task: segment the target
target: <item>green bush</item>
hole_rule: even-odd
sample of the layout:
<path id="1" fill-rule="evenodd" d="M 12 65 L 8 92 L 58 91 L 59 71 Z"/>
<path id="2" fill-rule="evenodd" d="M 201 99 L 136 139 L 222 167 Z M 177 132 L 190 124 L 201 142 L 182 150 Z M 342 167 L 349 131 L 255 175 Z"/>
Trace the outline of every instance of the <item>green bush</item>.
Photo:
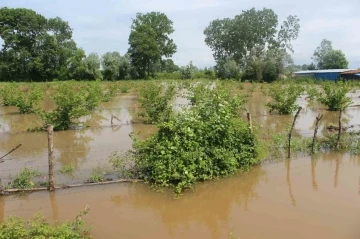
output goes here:
<path id="1" fill-rule="evenodd" d="M 87 182 L 92 183 L 97 183 L 105 181 L 105 179 L 103 175 L 103 171 L 101 167 L 97 167 L 93 169 L 88 180 L 87 181 Z"/>
<path id="2" fill-rule="evenodd" d="M 324 84 L 324 88 L 325 94 L 319 94 L 318 97 L 319 102 L 320 102 L 326 106 L 327 106 L 330 111 L 337 111 L 341 109 L 345 109 L 352 103 L 351 98 L 350 98 L 345 95 L 351 91 L 351 87 L 348 83 L 342 82 L 333 83 L 329 82 L 325 82 Z"/>
<path id="3" fill-rule="evenodd" d="M 58 171 L 62 174 L 72 174 L 74 171 L 74 166 L 70 163 L 71 164 L 66 164 L 62 166 L 62 168 Z"/>
<path id="4" fill-rule="evenodd" d="M 105 90 L 104 89 L 102 100 L 104 102 L 109 102 L 116 94 L 118 90 L 118 85 L 114 84 L 109 85 Z"/>
<path id="5" fill-rule="evenodd" d="M 147 123 L 157 123 L 166 118 L 171 114 L 172 108 L 168 103 L 174 98 L 176 91 L 176 87 L 172 84 L 167 84 L 165 92 L 163 94 L 163 87 L 159 84 L 154 83 L 150 81 L 149 83 L 140 88 L 139 89 L 139 97 L 138 101 L 139 101 L 142 107 L 144 107 L 145 112 L 140 113 L 139 116 L 144 118 Z"/>
<path id="6" fill-rule="evenodd" d="M 105 97 L 104 99 L 105 93 L 101 86 L 99 82 L 87 82 L 84 87 L 83 85 L 81 88 L 85 88 L 84 91 L 86 106 L 86 108 L 90 111 L 94 110 L 94 109 L 100 105 L 100 103 L 111 99 L 109 99 L 107 98 L 111 96 L 109 95 L 107 95 L 105 100 Z"/>
<path id="7" fill-rule="evenodd" d="M 15 105 L 19 108 L 19 112 L 23 114 L 33 113 L 38 107 L 40 103 L 44 96 L 42 88 L 38 85 L 32 85 L 28 91 L 27 92 L 19 91 L 17 96 L 16 99 L 16 103 Z"/>
<path id="8" fill-rule="evenodd" d="M 20 218 L 16 217 L 10 217 L 0 224 L 0 239 L 45 239 L 49 238 L 54 239 L 88 239 L 92 238 L 89 234 L 90 228 L 86 226 L 82 218 L 83 216 L 87 214 L 88 210 L 86 209 L 82 212 L 75 218 L 77 219 L 73 222 L 66 222 L 62 224 L 57 223 L 54 225 L 50 225 L 42 215 L 37 214 L 34 219 L 27 222 Z"/>
<path id="9" fill-rule="evenodd" d="M 273 100 L 266 105 L 270 108 L 270 112 L 274 111 L 274 110 L 278 111 L 279 114 L 290 114 L 294 112 L 299 106 L 296 103 L 297 98 L 304 92 L 304 88 L 301 86 L 293 84 L 288 84 L 284 85 L 280 83 L 274 83 L 269 86 L 267 90 L 266 94 L 270 96 Z"/>
<path id="10" fill-rule="evenodd" d="M 15 83 L 6 83 L 0 90 L 0 96 L 2 105 L 7 106 L 16 106 L 17 102 L 18 95 L 22 93 L 20 89 L 19 90 L 19 85 Z"/>
<path id="11" fill-rule="evenodd" d="M 190 109 L 184 109 L 177 114 L 169 117 L 169 119 L 159 124 L 157 133 L 148 139 L 141 141 L 135 138 L 133 156 L 135 159 L 135 167 L 138 169 L 140 177 L 161 187 L 175 187 L 175 191 L 179 193 L 183 190 L 190 187 L 197 181 L 209 180 L 233 174 L 239 169 L 246 169 L 259 162 L 258 157 L 258 147 L 256 139 L 254 135 L 250 134 L 248 126 L 243 120 L 238 117 L 241 103 L 241 99 L 232 96 L 223 89 L 219 89 L 212 90 L 205 87 L 203 92 L 198 92 L 203 96 L 196 96 L 196 103 Z"/>
<path id="12" fill-rule="evenodd" d="M 30 169 L 25 167 L 15 176 L 14 180 L 11 181 L 9 185 L 9 188 L 24 189 L 28 189 L 33 188 L 36 186 L 32 179 L 35 177 L 40 176 L 40 175 L 39 171 Z"/>
<path id="13" fill-rule="evenodd" d="M 103 92 L 100 86 L 96 83 L 91 83 L 85 84 L 75 85 L 71 83 L 61 83 L 58 88 L 54 97 L 53 98 L 56 104 L 57 108 L 53 111 L 44 111 L 38 112 L 40 116 L 46 125 L 50 124 L 54 126 L 54 130 L 66 130 L 70 128 L 73 123 L 73 121 L 87 115 L 100 104 L 103 98 Z"/>

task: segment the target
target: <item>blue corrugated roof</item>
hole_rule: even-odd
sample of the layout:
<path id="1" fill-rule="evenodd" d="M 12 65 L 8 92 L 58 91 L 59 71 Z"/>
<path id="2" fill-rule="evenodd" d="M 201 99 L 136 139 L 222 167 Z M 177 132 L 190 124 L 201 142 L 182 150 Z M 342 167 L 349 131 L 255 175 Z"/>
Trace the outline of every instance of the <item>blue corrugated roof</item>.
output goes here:
<path id="1" fill-rule="evenodd" d="M 324 73 L 340 73 L 353 70 L 354 69 L 330 69 L 326 70 L 312 70 L 302 71 L 294 72 L 294 74 L 307 74 Z"/>

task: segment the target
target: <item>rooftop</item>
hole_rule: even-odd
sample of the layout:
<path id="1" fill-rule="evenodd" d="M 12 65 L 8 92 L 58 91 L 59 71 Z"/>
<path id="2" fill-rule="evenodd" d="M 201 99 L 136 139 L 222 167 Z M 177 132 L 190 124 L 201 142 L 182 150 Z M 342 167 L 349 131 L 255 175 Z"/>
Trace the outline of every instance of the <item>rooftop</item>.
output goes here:
<path id="1" fill-rule="evenodd" d="M 354 69 L 329 69 L 327 70 L 311 70 L 303 71 L 293 72 L 296 74 L 307 74 L 324 73 L 341 73 L 350 71 L 354 71 Z"/>
<path id="2" fill-rule="evenodd" d="M 348 75 L 359 74 L 360 72 L 360 70 L 351 70 L 341 73 L 343 75 Z"/>

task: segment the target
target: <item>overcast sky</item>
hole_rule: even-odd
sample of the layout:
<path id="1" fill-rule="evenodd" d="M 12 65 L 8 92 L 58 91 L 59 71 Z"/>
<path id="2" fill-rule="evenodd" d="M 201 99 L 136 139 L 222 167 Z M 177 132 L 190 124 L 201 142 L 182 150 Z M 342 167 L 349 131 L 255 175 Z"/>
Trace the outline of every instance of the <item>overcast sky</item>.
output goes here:
<path id="1" fill-rule="evenodd" d="M 280 23 L 289 15 L 297 15 L 301 21 L 301 30 L 298 40 L 293 43 L 295 52 L 293 57 L 296 64 L 310 63 L 314 49 L 318 46 L 323 38 L 333 41 L 333 49 L 342 49 L 350 63 L 349 68 L 360 68 L 360 0 L 268 0 L 143 0 L 35 0 L 0 0 L 0 6 L 30 8 L 34 10 L 48 18 L 58 16 L 67 21 L 73 29 L 73 36 L 79 47 L 83 48 L 87 53 L 95 52 L 101 55 L 109 51 L 118 51 L 124 55 L 128 48 L 128 40 L 131 22 L 137 12 L 144 12 L 155 11 L 164 12 L 174 23 L 175 32 L 173 38 L 178 47 L 178 51 L 173 58 L 176 64 L 185 65 L 191 60 L 198 66 L 202 67 L 215 65 L 211 51 L 204 42 L 203 30 L 208 26 L 211 21 L 218 18 L 233 17 L 238 14 L 253 7 L 260 9 L 265 7 L 273 9 L 279 17 Z"/>

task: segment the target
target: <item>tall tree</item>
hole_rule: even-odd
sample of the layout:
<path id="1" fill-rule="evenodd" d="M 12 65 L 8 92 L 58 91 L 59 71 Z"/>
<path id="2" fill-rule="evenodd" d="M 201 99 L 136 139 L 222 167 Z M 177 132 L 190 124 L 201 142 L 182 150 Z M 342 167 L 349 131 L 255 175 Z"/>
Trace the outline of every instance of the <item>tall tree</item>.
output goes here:
<path id="1" fill-rule="evenodd" d="M 240 68 L 236 61 L 234 60 L 230 57 L 229 57 L 225 59 L 220 59 L 215 67 L 216 76 L 222 79 L 238 79 L 240 76 Z"/>
<path id="2" fill-rule="evenodd" d="M 232 57 L 240 66 L 245 66 L 246 60 L 253 48 L 260 46 L 264 47 L 265 50 L 273 48 L 282 48 L 292 51 L 291 41 L 297 38 L 300 28 L 299 19 L 295 16 L 289 16 L 286 21 L 283 22 L 279 31 L 277 31 L 278 22 L 278 18 L 274 11 L 266 8 L 259 10 L 253 8 L 247 11 L 244 11 L 233 19 L 228 18 L 220 20 L 219 19 L 212 21 L 208 27 L 204 31 L 206 44 L 213 50 L 215 60 L 228 57 Z"/>
<path id="3" fill-rule="evenodd" d="M 72 38 L 72 30 L 67 23 L 60 18 L 47 19 L 39 14 L 32 10 L 21 8 L 14 9 L 6 8 L 0 8 L 0 36 L 4 42 L 3 46 L 0 52 L 0 79 L 5 80 L 38 81 L 52 80 L 56 78 L 62 78 L 67 74 L 69 58 L 76 53 L 76 45 Z"/>
<path id="4" fill-rule="evenodd" d="M 138 13 L 133 21 L 131 29 L 134 30 L 141 25 L 146 25 L 150 27 L 155 33 L 155 40 L 157 44 L 160 51 L 160 57 L 171 57 L 176 51 L 177 47 L 170 35 L 174 32 L 173 23 L 164 13 L 156 12 L 152 12 L 144 14 Z"/>
<path id="5" fill-rule="evenodd" d="M 170 73 L 180 70 L 180 67 L 175 64 L 172 59 L 166 59 L 161 61 L 160 70 L 161 72 L 165 72 Z"/>
<path id="6" fill-rule="evenodd" d="M 155 32 L 150 26 L 146 25 L 139 25 L 133 30 L 130 35 L 129 40 L 130 47 L 128 52 L 129 52 L 131 59 L 131 63 L 137 68 L 140 78 L 144 78 L 149 76 L 152 68 L 152 65 L 156 64 L 161 56 L 159 47 L 156 42 L 155 37 Z"/>
<path id="7" fill-rule="evenodd" d="M 247 70 L 248 77 L 250 75 L 259 80 L 262 80 L 266 71 L 271 66 L 272 72 L 278 72 L 285 69 L 286 65 L 280 63 L 287 63 L 287 51 L 293 52 L 291 42 L 297 38 L 300 30 L 299 18 L 295 16 L 289 16 L 282 24 L 278 31 L 278 18 L 274 11 L 266 8 L 259 10 L 253 8 L 247 11 L 244 11 L 239 15 L 232 19 L 228 18 L 224 19 L 219 19 L 212 21 L 208 27 L 204 30 L 206 44 L 213 50 L 213 55 L 218 65 L 224 62 L 230 57 L 239 65 L 242 70 Z M 270 55 L 276 56 L 276 60 L 269 57 Z M 254 71 L 249 75 L 251 69 Z M 278 57 L 286 57 L 281 59 Z"/>
<path id="8" fill-rule="evenodd" d="M 97 53 L 90 53 L 83 61 L 86 71 L 86 74 L 85 79 L 90 80 L 95 80 L 102 79 L 102 77 L 100 69 L 100 59 Z"/>
<path id="9" fill-rule="evenodd" d="M 341 50 L 334 50 L 332 46 L 332 42 L 326 39 L 323 39 L 319 46 L 316 49 L 312 58 L 314 61 L 318 69 L 344 69 L 348 67 L 348 62 L 345 56 Z"/>
<path id="10" fill-rule="evenodd" d="M 163 57 L 171 57 L 176 51 L 176 46 L 172 39 L 168 36 L 174 32 L 173 23 L 165 14 L 157 12 L 149 12 L 151 13 L 144 14 L 138 13 L 133 21 L 129 38 L 129 46 L 130 44 L 129 52 L 132 64 L 138 69 L 139 75 L 141 77 L 149 76 L 157 68 L 153 66 L 162 62 Z"/>
<path id="11" fill-rule="evenodd" d="M 322 68 L 325 69 L 347 69 L 348 67 L 348 62 L 346 58 L 344 53 L 340 50 L 331 50 L 323 57 L 322 62 Z"/>
<path id="12" fill-rule="evenodd" d="M 101 65 L 102 63 L 103 73 L 104 79 L 113 81 L 116 80 L 120 80 L 129 79 L 130 77 L 130 58 L 128 54 L 121 56 L 119 52 L 107 52 L 102 56 Z"/>

